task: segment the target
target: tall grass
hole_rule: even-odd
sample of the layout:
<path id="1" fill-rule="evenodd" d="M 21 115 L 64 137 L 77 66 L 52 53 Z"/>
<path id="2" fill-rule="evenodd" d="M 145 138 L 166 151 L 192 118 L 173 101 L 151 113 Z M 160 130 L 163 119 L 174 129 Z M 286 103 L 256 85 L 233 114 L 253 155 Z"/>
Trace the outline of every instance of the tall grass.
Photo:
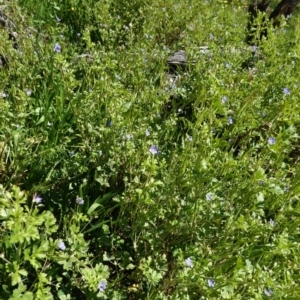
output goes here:
<path id="1" fill-rule="evenodd" d="M 244 41 L 247 18 L 245 6 L 223 1 L 140 1 L 39 1 L 9 1 L 2 9 L 15 23 L 18 47 L 14 49 L 5 29 L 1 29 L 0 53 L 8 62 L 0 71 L 0 216 L 1 220 L 0 265 L 1 299 L 258 299 L 298 299 L 299 295 L 299 164 L 299 81 L 300 69 L 298 65 L 300 28 L 296 14 L 292 30 L 283 20 L 281 28 L 269 30 L 269 39 L 262 42 L 260 57 L 253 58 Z M 189 64 L 186 72 L 179 72 L 179 81 L 173 87 L 167 82 L 166 61 L 170 54 L 177 49 L 185 49 L 188 54 Z M 200 53 L 199 46 L 209 46 L 210 54 Z"/>

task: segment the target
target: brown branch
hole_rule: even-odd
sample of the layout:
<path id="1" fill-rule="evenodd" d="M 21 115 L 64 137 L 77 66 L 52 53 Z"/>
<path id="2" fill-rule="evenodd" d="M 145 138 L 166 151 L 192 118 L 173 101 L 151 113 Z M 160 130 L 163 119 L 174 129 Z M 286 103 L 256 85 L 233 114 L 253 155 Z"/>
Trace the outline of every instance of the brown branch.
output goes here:
<path id="1" fill-rule="evenodd" d="M 274 20 L 273 21 L 274 26 L 279 26 L 280 22 L 280 18 L 283 14 L 284 17 L 286 17 L 290 16 L 295 9 L 300 0 L 284 0 L 280 2 L 271 14 L 269 18 L 270 20 Z"/>
<path id="2" fill-rule="evenodd" d="M 255 24 L 255 21 L 261 11 L 261 13 L 266 13 L 267 10 L 271 1 L 267 0 L 263 0 L 259 2 L 257 1 L 248 5 L 248 18 L 247 31 L 248 33 L 246 38 L 246 42 L 250 45 L 254 45 L 264 37 L 267 37 L 267 32 L 266 28 L 263 28 L 260 33 L 259 38 L 255 39 L 257 32 L 257 28 Z M 282 0 L 276 7 L 270 15 L 269 20 L 273 22 L 274 27 L 279 26 L 281 16 L 287 17 L 290 16 L 295 9 L 300 0 Z M 262 21 L 262 27 L 264 27 L 265 16 Z"/>

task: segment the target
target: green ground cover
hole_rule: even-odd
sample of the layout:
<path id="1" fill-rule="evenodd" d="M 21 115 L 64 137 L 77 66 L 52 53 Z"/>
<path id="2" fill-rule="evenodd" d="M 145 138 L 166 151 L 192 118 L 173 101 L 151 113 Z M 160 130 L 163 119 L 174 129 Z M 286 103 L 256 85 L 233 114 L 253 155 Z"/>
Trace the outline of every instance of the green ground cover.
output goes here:
<path id="1" fill-rule="evenodd" d="M 156 0 L 152 1 L 72 0 L 45 1 L 0 1 L 0 9 L 12 22 L 10 31 L 15 32 L 15 41 L 9 39 L 8 28 L 0 28 L 0 54 L 6 63 L 0 70 L 0 299 L 162 299 L 300 299 L 300 287 L 299 174 L 300 91 L 299 87 L 300 23 L 296 12 L 289 26 L 283 21 L 280 28 L 269 30 L 269 39 L 261 42 L 260 56 L 253 58 L 245 43 L 247 16 L 246 1 L 236 1 Z M 180 72 L 176 86 L 166 83 L 166 60 L 177 49 L 184 49 L 188 54 L 189 63 L 185 72 Z M 199 46 L 208 46 L 210 53 L 199 52 Z"/>

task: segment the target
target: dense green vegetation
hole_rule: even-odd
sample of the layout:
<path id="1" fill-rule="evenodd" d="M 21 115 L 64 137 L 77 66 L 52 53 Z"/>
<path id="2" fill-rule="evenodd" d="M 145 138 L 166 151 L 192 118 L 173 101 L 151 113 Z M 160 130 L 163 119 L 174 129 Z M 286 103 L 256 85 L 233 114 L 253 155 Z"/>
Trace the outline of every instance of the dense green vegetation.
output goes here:
<path id="1" fill-rule="evenodd" d="M 269 29 L 268 40 L 263 40 L 258 55 L 254 58 L 245 43 L 247 16 L 247 1 L 156 0 L 152 1 L 72 0 L 45 1 L 0 1 L 0 9 L 11 21 L 10 28 L 0 28 L 0 54 L 4 64 L 0 70 L 0 299 L 193 299 L 299 299 L 300 294 L 299 167 L 300 91 L 299 86 L 300 24 L 296 13 L 293 17 L 292 29 L 284 20 L 278 29 Z M 168 82 L 166 63 L 169 56 L 178 49 L 185 49 L 190 63 L 174 86 Z M 199 51 L 199 46 L 208 46 L 209 52 Z M 14 39 L 9 38 L 9 32 L 15 32 Z"/>

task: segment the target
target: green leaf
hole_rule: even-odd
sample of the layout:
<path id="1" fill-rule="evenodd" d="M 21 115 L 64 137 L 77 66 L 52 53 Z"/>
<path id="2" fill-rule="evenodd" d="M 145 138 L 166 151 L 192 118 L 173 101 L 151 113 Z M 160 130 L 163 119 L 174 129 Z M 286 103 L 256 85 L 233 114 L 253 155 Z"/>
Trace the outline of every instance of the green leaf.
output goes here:
<path id="1" fill-rule="evenodd" d="M 87 212 L 88 215 L 92 215 L 92 214 L 98 207 L 102 207 L 102 205 L 97 203 L 95 203 L 91 205 Z"/>
<path id="2" fill-rule="evenodd" d="M 262 192 L 259 192 L 257 195 L 257 201 L 260 202 L 264 202 L 264 196 Z"/>
<path id="3" fill-rule="evenodd" d="M 57 296 L 58 294 L 59 299 L 62 300 L 67 300 L 68 299 L 65 293 L 61 290 L 59 290 Z"/>
<path id="4" fill-rule="evenodd" d="M 221 294 L 224 300 L 225 299 L 232 299 L 232 297 L 234 294 L 234 292 L 233 287 L 229 286 L 226 286 L 221 289 Z"/>
<path id="5" fill-rule="evenodd" d="M 45 118 L 44 115 L 38 120 L 39 121 L 35 124 L 38 125 L 44 122 Z"/>
<path id="6" fill-rule="evenodd" d="M 127 265 L 125 269 L 127 270 L 131 270 L 135 268 L 136 266 L 133 264 L 131 263 Z"/>
<path id="7" fill-rule="evenodd" d="M 15 272 L 11 275 L 12 281 L 12 286 L 14 286 L 18 284 L 18 283 L 22 281 L 21 278 L 21 277 L 18 272 L 19 271 Z"/>
<path id="8" fill-rule="evenodd" d="M 101 227 L 106 223 L 111 223 L 111 221 L 109 220 L 105 221 L 102 221 L 97 224 L 93 226 L 89 229 L 83 232 L 85 233 L 85 234 L 95 230 L 96 229 L 100 228 Z"/>
<path id="9" fill-rule="evenodd" d="M 99 203 L 103 205 L 104 205 L 117 194 L 119 193 L 120 189 L 116 190 L 118 191 L 114 191 L 106 194 L 102 197 L 100 199 L 100 197 L 95 200 L 95 203 Z"/>
<path id="10" fill-rule="evenodd" d="M 28 274 L 28 272 L 26 270 L 22 269 L 21 269 L 17 272 L 20 272 L 18 273 L 24 276 L 27 276 Z"/>

